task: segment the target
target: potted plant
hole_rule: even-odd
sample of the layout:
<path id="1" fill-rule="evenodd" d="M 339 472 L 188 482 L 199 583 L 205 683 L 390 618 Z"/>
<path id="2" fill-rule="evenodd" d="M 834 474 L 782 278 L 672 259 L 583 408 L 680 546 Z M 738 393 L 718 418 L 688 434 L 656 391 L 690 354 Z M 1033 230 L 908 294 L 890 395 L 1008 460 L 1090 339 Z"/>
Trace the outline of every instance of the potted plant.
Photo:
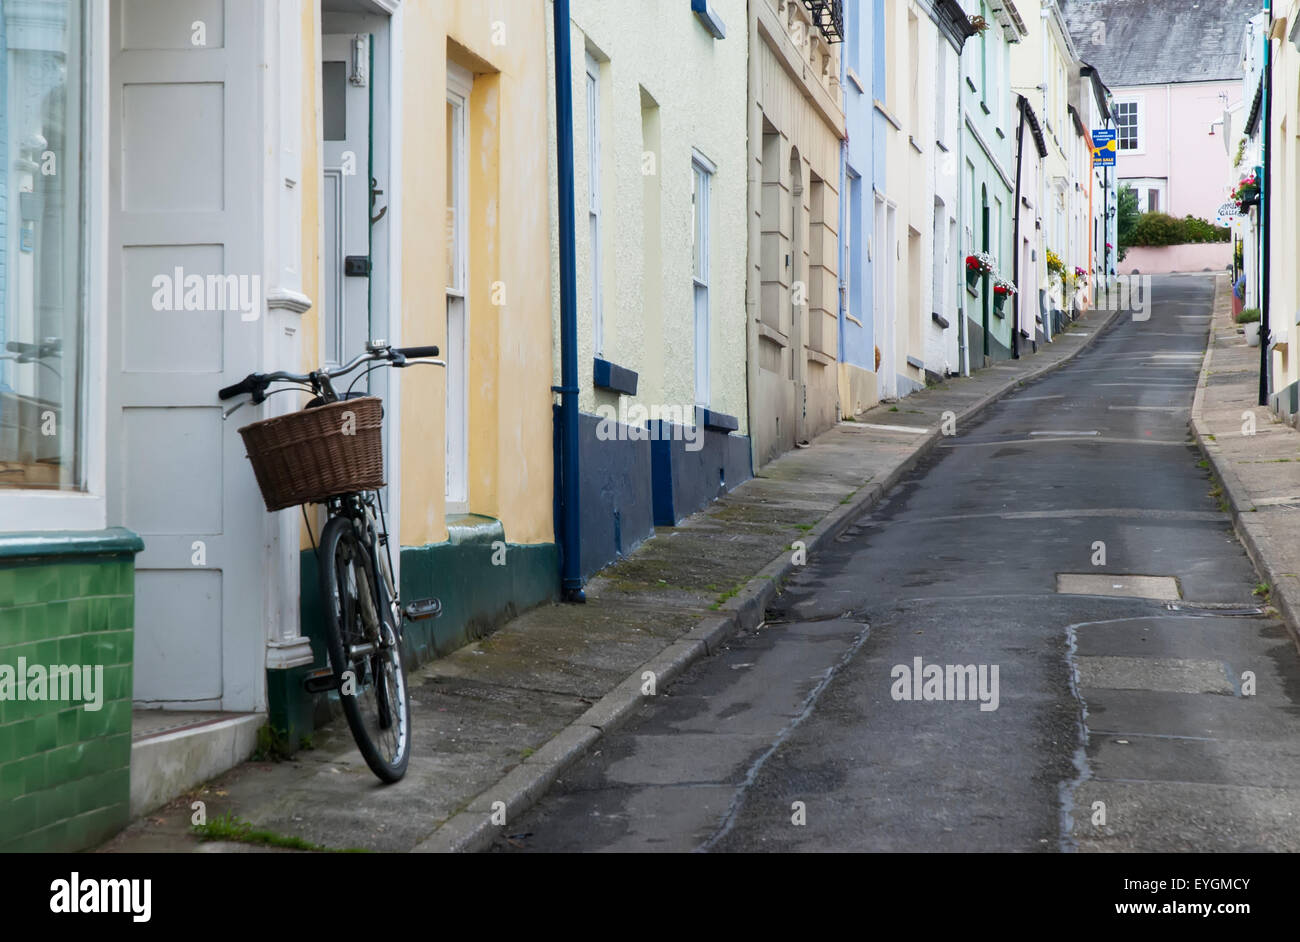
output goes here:
<path id="1" fill-rule="evenodd" d="M 1247 344 L 1252 347 L 1257 347 L 1260 343 L 1260 311 L 1256 308 L 1249 308 L 1243 310 L 1237 318 L 1237 322 L 1243 325 Z"/>
<path id="2" fill-rule="evenodd" d="M 994 281 L 993 296 L 993 310 L 999 317 L 1003 316 L 1003 309 L 1008 299 L 1017 293 L 1017 289 L 1013 282 L 1000 276 L 996 276 Z"/>
<path id="3" fill-rule="evenodd" d="M 966 279 L 968 288 L 973 288 L 982 276 L 995 274 L 996 269 L 996 262 L 988 252 L 981 252 L 967 256 L 966 261 Z"/>

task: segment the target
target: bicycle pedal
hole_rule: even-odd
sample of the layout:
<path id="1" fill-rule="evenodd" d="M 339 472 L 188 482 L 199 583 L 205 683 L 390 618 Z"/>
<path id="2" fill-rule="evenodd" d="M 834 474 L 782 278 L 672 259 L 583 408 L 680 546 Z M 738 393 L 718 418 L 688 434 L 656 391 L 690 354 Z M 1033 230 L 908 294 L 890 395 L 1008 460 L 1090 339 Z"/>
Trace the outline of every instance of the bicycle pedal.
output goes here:
<path id="1" fill-rule="evenodd" d="M 407 604 L 404 610 L 404 614 L 407 620 L 414 621 L 437 617 L 442 613 L 442 605 L 440 599 L 436 598 L 414 600 Z"/>
<path id="2" fill-rule="evenodd" d="M 304 678 L 303 687 L 308 693 L 320 693 L 339 689 L 338 679 L 329 668 L 316 671 Z"/>

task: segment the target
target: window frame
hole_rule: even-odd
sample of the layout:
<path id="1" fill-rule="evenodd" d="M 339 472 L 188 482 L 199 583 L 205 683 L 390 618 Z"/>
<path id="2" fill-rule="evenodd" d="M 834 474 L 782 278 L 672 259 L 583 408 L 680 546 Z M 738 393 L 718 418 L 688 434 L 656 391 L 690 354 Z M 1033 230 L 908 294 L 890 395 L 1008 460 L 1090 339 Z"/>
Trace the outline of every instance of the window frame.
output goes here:
<path id="1" fill-rule="evenodd" d="M 105 310 L 108 296 L 108 272 L 109 104 L 107 98 L 110 41 L 107 4 L 76 4 L 73 9 L 82 10 L 80 121 L 83 145 L 80 200 L 82 204 L 82 257 L 78 260 L 83 284 L 77 301 L 82 313 L 81 345 L 78 354 L 83 379 L 79 393 L 78 449 L 81 455 L 81 474 L 77 490 L 55 490 L 14 487 L 0 490 L 0 520 L 4 521 L 5 532 L 76 530 L 103 530 L 107 524 L 106 476 L 107 394 L 107 317 L 91 315 Z"/>
<path id="2" fill-rule="evenodd" d="M 585 56 L 588 169 L 588 221 L 589 247 L 592 287 L 592 330 L 593 352 L 596 357 L 604 358 L 603 284 L 602 269 L 604 262 L 603 243 L 603 209 L 602 176 L 603 144 L 601 132 L 602 98 L 601 64 L 588 49 Z"/>
<path id="3" fill-rule="evenodd" d="M 467 215 L 469 207 L 468 181 L 469 145 L 469 105 L 472 92 L 473 73 L 455 63 L 447 62 L 446 101 L 458 112 L 455 128 L 447 128 L 448 142 L 458 160 L 457 167 L 445 169 L 453 174 L 453 187 L 459 206 L 454 223 L 455 263 L 458 285 L 445 285 L 447 384 L 444 406 L 445 514 L 469 513 L 469 444 L 468 355 L 470 328 L 469 294 L 467 289 L 469 260 Z M 460 335 L 455 346 L 451 335 L 453 306 L 458 306 Z"/>
<path id="4" fill-rule="evenodd" d="M 1117 134 L 1117 153 L 1125 154 L 1133 156 L 1140 156 L 1146 153 L 1145 145 L 1146 141 L 1145 124 L 1145 101 L 1143 96 L 1115 97 L 1113 104 Z M 1122 129 L 1118 113 L 1120 105 L 1132 105 L 1134 109 L 1134 119 L 1133 124 L 1135 148 L 1125 148 L 1121 145 L 1123 140 Z"/>
<path id="5" fill-rule="evenodd" d="M 711 303 L 712 194 L 717 167 L 706 156 L 693 148 L 691 156 L 692 194 L 692 302 L 694 349 L 694 384 L 696 405 L 709 409 L 711 398 L 711 332 L 712 328 Z M 700 295 L 702 291 L 704 299 L 704 329 L 703 358 L 700 349 Z M 693 243 L 696 231 L 701 232 L 702 250 Z M 701 272 L 696 272 L 695 258 L 701 258 Z"/>
<path id="6" fill-rule="evenodd" d="M 1133 177 L 1120 179 L 1120 185 L 1130 186 L 1138 196 L 1139 212 L 1144 213 L 1155 211 L 1168 213 L 1168 179 L 1157 177 Z M 1149 209 L 1150 195 L 1153 191 L 1159 195 L 1159 207 L 1155 210 Z"/>

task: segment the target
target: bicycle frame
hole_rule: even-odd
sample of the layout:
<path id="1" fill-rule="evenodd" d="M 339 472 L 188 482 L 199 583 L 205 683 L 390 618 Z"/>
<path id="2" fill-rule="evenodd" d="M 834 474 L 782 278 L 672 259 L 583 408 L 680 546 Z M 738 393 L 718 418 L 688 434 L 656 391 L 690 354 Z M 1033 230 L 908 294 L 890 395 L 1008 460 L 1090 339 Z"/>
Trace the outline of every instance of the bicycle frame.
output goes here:
<path id="1" fill-rule="evenodd" d="M 371 548 L 378 576 L 378 587 L 382 593 L 381 604 L 387 612 L 395 638 L 400 642 L 403 632 L 403 622 L 399 595 L 394 581 L 385 515 L 377 492 L 360 492 L 329 499 L 326 504 L 328 517 L 345 516 L 351 519 L 363 544 Z M 373 652 L 359 648 L 349 653 L 356 658 Z M 378 552 L 381 545 L 385 552 Z"/>

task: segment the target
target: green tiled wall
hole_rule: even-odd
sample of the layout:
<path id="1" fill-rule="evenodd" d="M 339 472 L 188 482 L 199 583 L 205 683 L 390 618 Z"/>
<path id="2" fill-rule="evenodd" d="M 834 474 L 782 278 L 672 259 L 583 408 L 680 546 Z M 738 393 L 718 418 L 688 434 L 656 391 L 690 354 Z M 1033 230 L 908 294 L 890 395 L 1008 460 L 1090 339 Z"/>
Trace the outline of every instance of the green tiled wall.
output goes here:
<path id="1" fill-rule="evenodd" d="M 24 558 L 0 546 L 0 664 L 17 668 L 19 656 L 30 665 L 103 665 L 102 709 L 91 712 L 80 702 L 0 700 L 0 852 L 80 850 L 102 842 L 128 823 L 133 639 L 133 553 L 83 555 L 70 545 L 71 555 L 61 557 L 45 548 L 38 558 Z"/>

